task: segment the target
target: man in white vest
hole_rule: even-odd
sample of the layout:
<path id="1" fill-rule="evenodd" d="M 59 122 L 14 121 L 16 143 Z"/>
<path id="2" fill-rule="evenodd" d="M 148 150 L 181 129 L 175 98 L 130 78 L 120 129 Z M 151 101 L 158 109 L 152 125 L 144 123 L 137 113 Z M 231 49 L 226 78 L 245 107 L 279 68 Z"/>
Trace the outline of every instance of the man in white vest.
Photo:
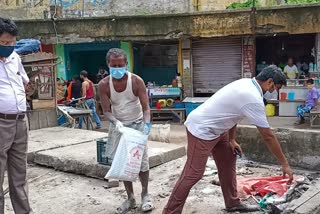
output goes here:
<path id="1" fill-rule="evenodd" d="M 111 153 L 113 157 L 120 140 L 121 134 L 118 130 L 124 126 L 136 129 L 148 134 L 149 134 L 151 126 L 150 119 L 150 115 L 149 98 L 148 98 L 144 81 L 138 76 L 127 71 L 127 55 L 122 49 L 114 48 L 107 53 L 107 61 L 110 71 L 110 75 L 99 82 L 98 88 L 100 96 L 101 104 L 104 114 L 111 123 L 109 131 L 109 139 L 113 147 Z M 148 193 L 149 167 L 149 161 L 146 147 L 142 160 L 141 171 L 139 175 L 142 186 L 141 198 L 142 202 L 141 208 L 143 212 L 147 212 L 153 210 L 154 208 L 152 201 Z M 121 206 L 117 208 L 116 213 L 125 213 L 136 207 L 136 203 L 134 195 L 132 182 L 124 181 L 125 187 L 128 197 Z"/>

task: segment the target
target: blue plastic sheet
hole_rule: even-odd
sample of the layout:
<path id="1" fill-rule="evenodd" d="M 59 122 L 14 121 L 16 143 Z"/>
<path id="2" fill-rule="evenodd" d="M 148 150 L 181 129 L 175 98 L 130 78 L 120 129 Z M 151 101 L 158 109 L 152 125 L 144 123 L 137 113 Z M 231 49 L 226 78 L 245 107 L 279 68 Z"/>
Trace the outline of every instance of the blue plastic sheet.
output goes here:
<path id="1" fill-rule="evenodd" d="M 18 41 L 17 42 L 15 46 L 15 51 L 19 54 L 34 52 L 40 51 L 39 50 L 41 42 L 39 40 L 31 39 L 23 39 Z"/>

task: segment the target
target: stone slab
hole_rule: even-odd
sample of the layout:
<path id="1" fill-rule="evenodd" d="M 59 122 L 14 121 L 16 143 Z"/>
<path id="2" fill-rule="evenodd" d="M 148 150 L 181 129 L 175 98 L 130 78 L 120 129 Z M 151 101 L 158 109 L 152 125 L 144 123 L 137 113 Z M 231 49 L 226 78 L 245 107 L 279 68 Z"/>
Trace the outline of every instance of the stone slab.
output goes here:
<path id="1" fill-rule="evenodd" d="M 35 153 L 34 163 L 41 165 L 47 166 L 62 171 L 85 175 L 90 177 L 103 178 L 110 167 L 104 165 L 98 164 L 96 156 L 97 152 L 96 147 L 96 142 L 92 141 L 85 143 L 79 144 L 66 147 L 42 151 Z M 178 158 L 183 157 L 186 153 L 185 147 L 182 145 L 161 143 L 159 142 L 150 141 L 148 144 L 150 167 L 154 167 Z"/>
<path id="2" fill-rule="evenodd" d="M 33 161 L 35 153 L 41 151 L 43 151 L 57 148 L 80 144 L 93 141 L 99 138 L 103 138 L 108 136 L 108 134 L 104 132 L 101 132 L 85 130 L 74 129 L 62 127 L 51 127 L 53 128 L 48 128 L 30 131 L 29 134 L 28 157 L 28 161 L 31 162 Z"/>
<path id="3" fill-rule="evenodd" d="M 309 214 L 311 213 L 316 214 L 320 214 L 320 181 L 317 181 L 315 184 L 311 185 L 309 190 L 303 194 L 299 199 L 294 200 L 289 204 L 287 209 L 287 213 L 304 214 Z"/>

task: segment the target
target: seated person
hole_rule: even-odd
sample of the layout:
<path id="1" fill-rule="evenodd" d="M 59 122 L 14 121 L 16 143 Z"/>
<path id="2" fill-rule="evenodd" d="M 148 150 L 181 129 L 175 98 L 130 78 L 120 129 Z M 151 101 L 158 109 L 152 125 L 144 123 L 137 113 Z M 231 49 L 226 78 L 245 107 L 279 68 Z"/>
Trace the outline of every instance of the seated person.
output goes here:
<path id="1" fill-rule="evenodd" d="M 296 79 L 298 78 L 298 74 L 299 74 L 297 66 L 295 65 L 294 64 L 293 58 L 289 58 L 288 61 L 288 65 L 284 67 L 284 72 L 286 75 L 288 80 L 289 79 Z"/>
<path id="2" fill-rule="evenodd" d="M 317 108 L 318 98 L 318 92 L 316 88 L 314 86 L 314 80 L 312 79 L 308 79 L 307 82 L 307 86 L 309 91 L 307 97 L 305 104 L 306 105 L 301 105 L 297 107 L 297 112 L 299 119 L 295 124 L 297 125 L 301 124 L 305 122 L 304 115 L 306 113 L 310 112 L 311 109 L 315 109 Z"/>

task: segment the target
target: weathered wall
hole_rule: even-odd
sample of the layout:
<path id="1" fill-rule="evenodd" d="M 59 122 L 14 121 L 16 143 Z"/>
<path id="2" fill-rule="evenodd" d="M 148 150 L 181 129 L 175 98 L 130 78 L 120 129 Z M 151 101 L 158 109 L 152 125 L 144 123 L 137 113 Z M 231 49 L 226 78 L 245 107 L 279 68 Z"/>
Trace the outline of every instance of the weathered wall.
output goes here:
<path id="1" fill-rule="evenodd" d="M 147 40 L 174 39 L 194 37 L 212 37 L 242 35 L 248 35 L 252 34 L 252 28 L 250 18 L 251 13 L 248 9 L 244 11 L 230 12 L 219 12 L 188 14 L 172 15 L 143 16 L 107 18 L 106 17 L 79 19 L 59 19 L 55 22 L 58 38 L 60 43 L 71 43 L 95 41 L 104 41 L 117 40 L 124 41 Z M 320 3 L 318 6 L 302 7 L 289 7 L 277 9 L 268 9 L 258 10 L 256 15 L 257 21 L 256 33 L 260 34 L 287 33 L 291 34 L 308 33 L 315 33 L 320 32 Z M 53 22 L 49 20 L 26 20 L 17 22 L 20 32 L 20 36 L 24 38 L 28 37 L 41 39 L 43 43 L 55 44 L 57 41 Z"/>
<path id="2" fill-rule="evenodd" d="M 273 130 L 280 143 L 283 150 L 290 164 L 293 166 L 316 170 L 320 170 L 320 148 L 319 144 L 320 140 L 320 130 L 309 130 L 287 129 L 278 128 Z M 237 139 L 241 145 L 244 152 L 247 157 L 253 160 L 270 163 L 277 163 L 276 159 L 268 150 L 256 128 L 252 126 L 239 126 L 237 130 Z"/>
<path id="3" fill-rule="evenodd" d="M 0 0 L 0 15 L 1 17 L 5 17 L 17 20 L 26 19 L 37 19 L 35 18 L 42 19 L 44 16 L 44 11 L 49 10 L 49 0 Z"/>
<path id="4" fill-rule="evenodd" d="M 62 0 L 56 0 L 57 6 L 62 7 L 62 11 L 63 17 L 88 17 L 111 16 L 145 15 L 160 14 L 167 14 L 186 13 L 191 11 L 189 9 L 190 5 L 190 0 L 174 0 L 176 1 L 168 0 L 127 0 Z M 6 0 L 0 0 L 0 6 L 1 4 L 0 12 L 1 16 L 11 18 L 16 20 L 27 19 L 43 19 L 45 11 L 50 11 L 50 5 L 55 5 L 55 0 L 27 0 L 24 4 L 22 0 L 20 4 L 16 4 L 16 0 L 7 1 L 11 4 L 6 5 Z"/>

